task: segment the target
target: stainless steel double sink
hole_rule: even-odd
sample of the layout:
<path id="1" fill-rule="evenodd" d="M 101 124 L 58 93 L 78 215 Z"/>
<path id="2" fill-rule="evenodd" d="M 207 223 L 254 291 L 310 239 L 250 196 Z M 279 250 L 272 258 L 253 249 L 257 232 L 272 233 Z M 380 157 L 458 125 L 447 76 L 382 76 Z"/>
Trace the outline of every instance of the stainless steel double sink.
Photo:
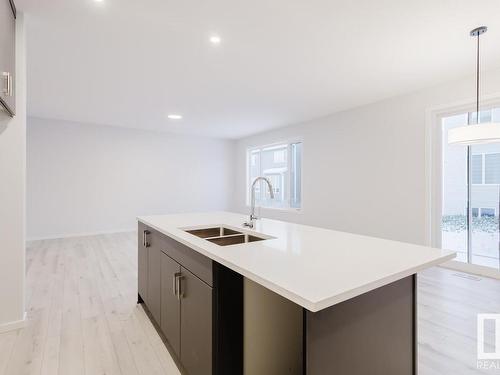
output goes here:
<path id="1" fill-rule="evenodd" d="M 248 243 L 253 242 L 266 240 L 274 237 L 264 236 L 259 236 L 243 232 L 221 225 L 217 226 L 213 226 L 201 228 L 188 229 L 184 229 L 184 231 L 198 237 L 218 245 L 220 246 L 224 246 Z"/>

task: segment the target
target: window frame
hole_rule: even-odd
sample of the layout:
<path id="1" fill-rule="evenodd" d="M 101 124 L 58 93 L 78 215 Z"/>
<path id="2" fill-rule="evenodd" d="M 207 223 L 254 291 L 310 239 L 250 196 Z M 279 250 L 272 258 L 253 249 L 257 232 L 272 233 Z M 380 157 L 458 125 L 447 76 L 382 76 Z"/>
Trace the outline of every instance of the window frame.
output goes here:
<path id="1" fill-rule="evenodd" d="M 304 156 L 304 142 L 302 137 L 295 137 L 293 138 L 289 138 L 282 140 L 264 144 L 257 144 L 247 147 L 245 161 L 246 159 L 245 198 L 245 207 L 250 208 L 251 204 L 250 183 L 251 185 L 250 176 L 250 155 L 252 151 L 261 150 L 279 146 L 286 145 L 287 155 L 287 161 L 288 177 L 285 183 L 285 187 L 287 194 L 286 207 L 255 206 L 264 210 L 268 210 L 301 213 L 304 207 L 304 198 L 303 189 L 304 173 L 303 164 Z M 302 143 L 301 172 L 300 184 L 301 188 L 301 204 L 299 208 L 291 207 L 291 198 L 290 194 L 291 190 L 291 168 L 292 164 L 291 151 L 291 145 L 297 143 Z M 259 157 L 259 170 L 261 170 L 261 160 Z"/>

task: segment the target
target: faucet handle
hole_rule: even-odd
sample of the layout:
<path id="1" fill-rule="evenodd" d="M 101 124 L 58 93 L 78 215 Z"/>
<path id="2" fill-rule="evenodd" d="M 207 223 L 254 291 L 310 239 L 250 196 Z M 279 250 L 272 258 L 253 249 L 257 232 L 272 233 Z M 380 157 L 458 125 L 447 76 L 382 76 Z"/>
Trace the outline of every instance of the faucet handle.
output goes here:
<path id="1" fill-rule="evenodd" d="M 245 222 L 244 221 L 243 226 L 246 227 L 253 229 L 254 225 L 253 221 L 248 221 L 250 222 Z"/>

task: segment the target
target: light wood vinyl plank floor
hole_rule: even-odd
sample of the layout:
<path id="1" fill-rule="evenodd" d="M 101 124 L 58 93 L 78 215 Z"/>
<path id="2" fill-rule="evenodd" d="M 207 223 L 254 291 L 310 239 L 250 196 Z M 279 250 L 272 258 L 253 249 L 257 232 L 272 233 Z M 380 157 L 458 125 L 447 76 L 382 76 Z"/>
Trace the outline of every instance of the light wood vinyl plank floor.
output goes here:
<path id="1" fill-rule="evenodd" d="M 136 233 L 118 233 L 105 235 L 29 242 L 27 249 L 27 324 L 25 328 L 0 334 L 0 375 L 178 375 L 176 366 L 141 306 L 137 306 L 137 280 Z M 500 370 L 477 370 L 476 365 L 476 313 L 500 313 L 500 281 L 484 278 L 464 278 L 457 272 L 433 267 L 419 275 L 419 375 L 459 375 L 500 374 Z"/>

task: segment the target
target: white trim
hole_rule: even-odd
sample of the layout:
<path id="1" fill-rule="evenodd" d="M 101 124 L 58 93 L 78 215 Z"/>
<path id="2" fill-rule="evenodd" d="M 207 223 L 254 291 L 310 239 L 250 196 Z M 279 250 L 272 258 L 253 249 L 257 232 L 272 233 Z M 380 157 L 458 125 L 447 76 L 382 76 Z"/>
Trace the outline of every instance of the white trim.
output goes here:
<path id="1" fill-rule="evenodd" d="M 492 268 L 463 262 L 457 261 L 452 260 L 444 263 L 439 266 L 441 267 L 458 271 L 495 279 L 500 280 L 500 272 Z"/>
<path id="2" fill-rule="evenodd" d="M 302 213 L 302 208 L 284 207 L 271 207 L 259 206 L 255 206 L 256 210 L 263 210 L 263 211 L 267 210 L 274 211 L 278 211 L 290 213 L 295 213 L 299 214 Z M 247 204 L 246 207 L 249 211 L 251 208 L 251 206 Z"/>
<path id="3" fill-rule="evenodd" d="M 26 316 L 27 316 L 26 311 L 22 320 L 15 321 L 6 323 L 0 325 L 0 334 L 11 331 L 26 327 L 25 326 L 27 321 Z"/>
<path id="4" fill-rule="evenodd" d="M 132 229 L 120 229 L 104 231 L 89 232 L 85 232 L 66 234 L 56 234 L 45 236 L 31 237 L 26 240 L 28 242 L 33 241 L 46 240 L 57 239 L 61 239 L 75 237 L 83 237 L 100 235 L 109 234 L 122 233 L 129 232 L 133 232 L 137 230 L 137 227 Z"/>
<path id="5" fill-rule="evenodd" d="M 425 131 L 426 135 L 425 150 L 425 160 L 426 166 L 425 170 L 426 186 L 425 190 L 426 212 L 425 218 L 426 222 L 425 239 L 427 245 L 435 247 L 441 247 L 441 234 L 437 230 L 438 226 L 434 223 L 440 222 L 441 218 L 441 193 L 442 189 L 441 172 L 441 155 L 440 151 L 441 137 L 440 127 L 436 126 L 442 116 L 443 108 L 436 110 L 428 110 L 426 113 L 426 124 Z"/>
<path id="6" fill-rule="evenodd" d="M 246 148 L 247 152 L 254 150 L 260 149 L 269 148 L 295 143 L 303 143 L 303 137 L 291 137 L 289 138 L 283 138 L 278 141 L 267 143 L 262 145 L 256 144 L 249 146 Z"/>
<path id="7" fill-rule="evenodd" d="M 425 153 L 424 157 L 425 169 L 424 173 L 426 182 L 425 187 L 425 230 L 424 234 L 425 238 L 424 240 L 426 245 L 438 247 L 434 243 L 435 234 L 434 233 L 434 223 L 433 216 L 436 205 L 434 201 L 435 197 L 433 187 L 433 183 L 436 179 L 434 174 L 435 166 L 435 144 L 438 143 L 434 140 L 435 134 L 434 126 L 436 122 L 436 116 L 435 112 L 431 110 L 426 110 L 425 135 Z"/>

